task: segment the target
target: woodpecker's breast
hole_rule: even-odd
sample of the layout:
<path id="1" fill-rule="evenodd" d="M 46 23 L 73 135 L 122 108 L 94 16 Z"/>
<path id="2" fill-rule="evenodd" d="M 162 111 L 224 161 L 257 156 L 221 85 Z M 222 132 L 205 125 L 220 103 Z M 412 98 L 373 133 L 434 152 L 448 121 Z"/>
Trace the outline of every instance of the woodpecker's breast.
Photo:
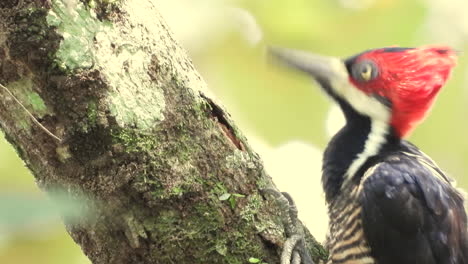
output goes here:
<path id="1" fill-rule="evenodd" d="M 329 259 L 327 264 L 371 264 L 375 263 L 374 259 L 370 256 L 370 248 L 365 238 L 362 223 L 361 212 L 362 210 L 358 200 L 359 195 L 361 188 L 356 185 L 352 185 L 346 188 L 349 190 L 343 190 L 342 195 L 338 196 L 333 202 L 329 204 L 329 217 L 330 221 L 329 228 L 329 232 L 327 236 L 327 246 L 329 250 Z"/>

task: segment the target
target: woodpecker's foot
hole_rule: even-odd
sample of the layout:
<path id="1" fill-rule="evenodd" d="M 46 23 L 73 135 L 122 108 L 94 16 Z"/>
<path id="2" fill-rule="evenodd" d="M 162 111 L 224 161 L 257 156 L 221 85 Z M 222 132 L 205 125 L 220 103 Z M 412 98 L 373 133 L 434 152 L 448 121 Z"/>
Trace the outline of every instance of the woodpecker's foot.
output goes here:
<path id="1" fill-rule="evenodd" d="M 280 208 L 287 239 L 284 244 L 281 259 L 281 264 L 314 264 L 305 246 L 304 235 L 302 224 L 298 220 L 298 210 L 291 196 L 285 192 L 280 192 L 269 187 L 268 189 L 264 189 L 264 192 L 273 196 L 278 204 Z"/>

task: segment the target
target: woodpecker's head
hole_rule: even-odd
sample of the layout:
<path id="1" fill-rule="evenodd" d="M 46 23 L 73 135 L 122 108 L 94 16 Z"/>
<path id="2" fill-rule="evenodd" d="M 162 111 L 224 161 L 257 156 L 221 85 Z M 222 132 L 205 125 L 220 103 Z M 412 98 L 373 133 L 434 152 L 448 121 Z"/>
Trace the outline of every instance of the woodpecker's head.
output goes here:
<path id="1" fill-rule="evenodd" d="M 433 103 L 437 94 L 448 78 L 450 73 L 456 62 L 456 54 L 451 48 L 443 46 L 427 46 L 418 48 L 400 48 L 394 47 L 369 50 L 344 60 L 337 58 L 320 56 L 300 51 L 278 48 L 271 48 L 272 54 L 281 61 L 294 68 L 299 69 L 311 75 L 322 86 L 325 91 L 343 107 L 343 104 L 350 107 L 355 111 L 370 118 L 388 123 L 393 129 L 396 135 L 401 138 L 406 136 L 423 119 Z"/>

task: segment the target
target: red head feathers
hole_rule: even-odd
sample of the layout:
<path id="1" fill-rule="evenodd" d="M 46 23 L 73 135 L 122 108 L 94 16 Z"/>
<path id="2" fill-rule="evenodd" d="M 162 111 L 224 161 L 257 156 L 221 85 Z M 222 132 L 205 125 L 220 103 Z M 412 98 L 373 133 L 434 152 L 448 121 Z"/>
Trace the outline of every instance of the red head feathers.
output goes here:
<path id="1" fill-rule="evenodd" d="M 435 97 L 440 89 L 446 82 L 452 69 L 456 64 L 456 54 L 451 48 L 443 46 L 427 46 L 413 49 L 387 48 L 374 50 L 364 53 L 356 58 L 355 63 L 365 60 L 370 61 L 374 63 L 378 72 L 376 77 L 368 81 L 357 80 L 351 76 L 351 82 L 358 88 L 368 94 L 376 94 L 385 98 L 391 102 L 391 124 L 398 136 L 403 137 L 407 135 L 413 129 L 415 125 L 422 121 L 434 101 Z"/>

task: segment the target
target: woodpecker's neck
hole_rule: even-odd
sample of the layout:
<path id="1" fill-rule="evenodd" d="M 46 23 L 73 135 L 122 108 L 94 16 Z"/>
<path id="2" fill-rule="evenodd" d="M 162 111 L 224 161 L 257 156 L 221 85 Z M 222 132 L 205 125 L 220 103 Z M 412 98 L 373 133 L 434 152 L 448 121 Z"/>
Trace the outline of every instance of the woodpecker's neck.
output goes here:
<path id="1" fill-rule="evenodd" d="M 361 114 L 356 111 L 346 102 L 342 100 L 337 100 L 346 118 L 346 124 L 332 139 L 325 150 L 323 162 L 323 174 L 322 181 L 328 203 L 337 195 L 346 184 L 351 184 L 358 181 L 367 167 L 370 160 L 385 151 L 399 145 L 400 139 L 396 137 L 391 128 L 387 122 L 380 121 Z"/>

